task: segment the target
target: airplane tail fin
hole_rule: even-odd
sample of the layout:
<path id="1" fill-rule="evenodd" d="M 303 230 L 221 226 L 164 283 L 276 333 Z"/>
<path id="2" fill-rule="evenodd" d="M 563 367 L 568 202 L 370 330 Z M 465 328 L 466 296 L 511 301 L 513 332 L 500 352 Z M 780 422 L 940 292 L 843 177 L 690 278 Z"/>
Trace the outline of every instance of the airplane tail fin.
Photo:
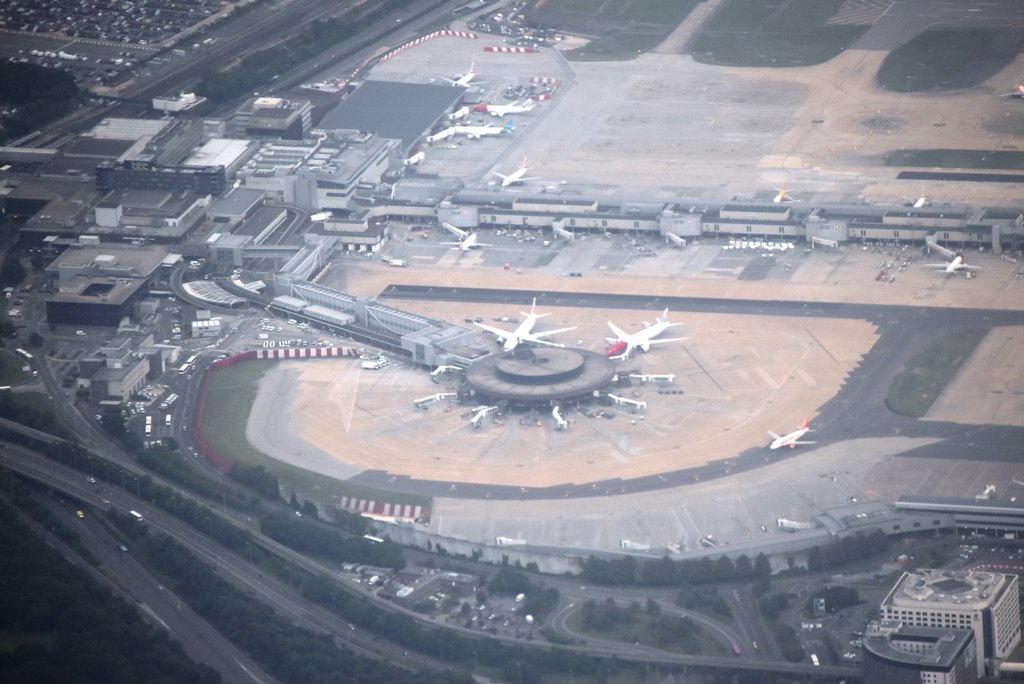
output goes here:
<path id="1" fill-rule="evenodd" d="M 807 429 L 809 425 L 809 420 L 805 417 L 800 427 L 800 429 Z"/>
<path id="2" fill-rule="evenodd" d="M 513 120 L 509 119 L 506 123 L 502 130 L 504 132 L 509 133 L 513 131 L 515 127 L 514 128 Z"/>
<path id="3" fill-rule="evenodd" d="M 668 321 L 668 317 L 669 309 L 670 308 L 666 307 L 662 315 L 657 318 L 658 322 L 665 323 L 669 322 Z"/>

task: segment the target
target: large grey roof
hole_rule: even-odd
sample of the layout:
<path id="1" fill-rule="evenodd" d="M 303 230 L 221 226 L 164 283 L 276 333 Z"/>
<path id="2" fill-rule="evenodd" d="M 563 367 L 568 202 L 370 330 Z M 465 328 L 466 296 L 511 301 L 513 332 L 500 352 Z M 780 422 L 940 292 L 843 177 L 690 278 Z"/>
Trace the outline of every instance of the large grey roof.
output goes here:
<path id="1" fill-rule="evenodd" d="M 320 129 L 350 129 L 373 132 L 380 137 L 402 140 L 403 150 L 407 151 L 448 111 L 458 103 L 465 92 L 464 88 L 446 85 L 417 84 L 382 81 L 366 81 L 321 120 Z"/>

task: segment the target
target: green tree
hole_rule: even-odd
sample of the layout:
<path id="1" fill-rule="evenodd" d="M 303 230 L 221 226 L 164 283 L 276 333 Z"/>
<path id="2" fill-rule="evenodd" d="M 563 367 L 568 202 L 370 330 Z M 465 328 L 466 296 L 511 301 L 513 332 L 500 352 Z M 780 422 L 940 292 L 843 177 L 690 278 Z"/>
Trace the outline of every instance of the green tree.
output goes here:
<path id="1" fill-rule="evenodd" d="M 15 286 L 23 280 L 24 280 L 27 274 L 18 257 L 12 253 L 8 253 L 0 264 L 0 285 L 7 286 Z"/>

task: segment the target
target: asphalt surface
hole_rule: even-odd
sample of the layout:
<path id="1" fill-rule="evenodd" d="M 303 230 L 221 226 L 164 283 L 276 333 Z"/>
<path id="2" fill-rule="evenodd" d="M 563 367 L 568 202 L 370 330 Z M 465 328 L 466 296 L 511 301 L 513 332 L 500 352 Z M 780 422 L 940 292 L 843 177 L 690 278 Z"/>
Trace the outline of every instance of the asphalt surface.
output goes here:
<path id="1" fill-rule="evenodd" d="M 854 438 L 903 436 L 939 439 L 939 443 L 917 449 L 902 455 L 998 461 L 1019 460 L 1024 428 L 994 425 L 972 426 L 936 421 L 924 421 L 891 412 L 885 404 L 891 381 L 898 369 L 935 339 L 958 330 L 1024 324 L 1024 312 L 807 302 L 775 302 L 679 297 L 647 297 L 635 295 L 595 293 L 549 293 L 526 290 L 497 290 L 435 286 L 390 286 L 380 298 L 526 304 L 537 296 L 538 306 L 592 307 L 655 310 L 665 307 L 682 312 L 868 319 L 879 327 L 879 339 L 833 399 L 821 407 L 815 426 L 819 447 Z M 352 483 L 427 496 L 452 496 L 452 485 L 457 483 L 459 499 L 540 499 L 602 496 L 609 489 L 623 493 L 659 490 L 730 475 L 765 465 L 764 448 L 755 448 L 703 466 L 632 479 L 617 479 L 579 485 L 569 484 L 529 488 L 418 480 L 380 470 L 367 471 L 351 479 Z M 795 456 L 799 451 L 777 450 L 771 461 Z"/>

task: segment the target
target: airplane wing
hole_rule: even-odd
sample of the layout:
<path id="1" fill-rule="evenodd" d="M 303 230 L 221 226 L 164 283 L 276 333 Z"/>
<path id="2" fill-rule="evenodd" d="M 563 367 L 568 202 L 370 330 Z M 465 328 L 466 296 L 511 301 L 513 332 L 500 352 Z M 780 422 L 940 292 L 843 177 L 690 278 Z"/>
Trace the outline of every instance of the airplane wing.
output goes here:
<path id="1" fill-rule="evenodd" d="M 503 339 L 508 339 L 513 333 L 513 331 L 504 330 L 493 327 L 483 323 L 475 322 L 475 326 L 476 325 L 481 328 L 490 333 L 494 334 Z"/>
<path id="2" fill-rule="evenodd" d="M 565 344 L 556 343 L 531 335 L 527 336 L 520 336 L 520 342 L 528 342 L 533 344 L 542 345 L 560 348 L 564 348 Z"/>
<path id="3" fill-rule="evenodd" d="M 815 441 L 796 441 L 791 444 L 795 445 L 812 445 L 818 443 Z"/>
<path id="4" fill-rule="evenodd" d="M 540 332 L 532 332 L 529 334 L 521 337 L 521 339 L 531 341 L 542 341 L 542 338 L 548 337 L 560 333 L 575 330 L 576 326 L 572 327 Z"/>
<path id="5" fill-rule="evenodd" d="M 777 440 L 781 438 L 781 436 L 771 431 L 768 431 L 768 434 L 775 440 Z"/>
<path id="6" fill-rule="evenodd" d="M 943 271 L 947 270 L 949 264 L 944 263 L 942 264 L 934 263 L 936 264 L 923 264 L 922 266 L 927 269 L 939 271 Z"/>
<path id="7" fill-rule="evenodd" d="M 688 339 L 688 337 L 683 338 L 662 338 L 647 340 L 645 344 L 651 345 L 672 342 L 683 341 Z"/>
<path id="8" fill-rule="evenodd" d="M 633 337 L 626 333 L 609 320 L 608 324 L 610 328 L 618 337 L 620 341 L 628 341 Z"/>

